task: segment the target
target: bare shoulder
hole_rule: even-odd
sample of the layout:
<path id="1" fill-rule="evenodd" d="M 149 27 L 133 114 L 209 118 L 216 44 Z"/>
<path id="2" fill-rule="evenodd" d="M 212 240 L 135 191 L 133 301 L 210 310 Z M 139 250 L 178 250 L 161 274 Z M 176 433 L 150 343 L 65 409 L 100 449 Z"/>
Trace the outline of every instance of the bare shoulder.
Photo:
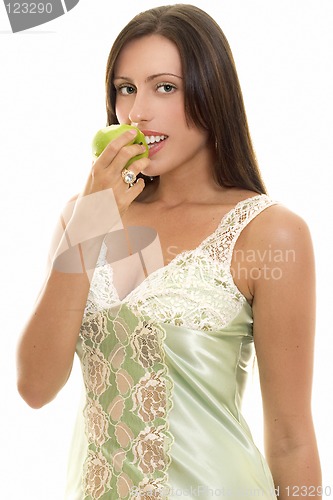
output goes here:
<path id="1" fill-rule="evenodd" d="M 280 204 L 275 204 L 268 207 L 264 210 L 256 217 L 251 222 L 248 226 L 247 235 L 247 240 L 254 246 L 259 248 L 267 245 L 276 246 L 287 246 L 294 245 L 298 246 L 301 244 L 309 243 L 311 239 L 310 231 L 307 223 L 302 217 L 285 206 Z"/>
<path id="2" fill-rule="evenodd" d="M 235 283 L 251 303 L 256 292 L 261 288 L 266 298 L 271 289 L 275 292 L 281 288 L 281 296 L 286 292 L 280 287 L 289 287 L 291 282 L 301 282 L 305 272 L 314 273 L 314 258 L 312 240 L 308 225 L 304 219 L 298 214 L 281 204 L 274 204 L 266 208 L 259 214 L 245 227 L 236 243 L 235 251 L 233 257 L 233 271 L 240 277 Z M 236 273 L 239 268 L 246 272 Z M 284 279 L 280 279 L 282 275 Z"/>

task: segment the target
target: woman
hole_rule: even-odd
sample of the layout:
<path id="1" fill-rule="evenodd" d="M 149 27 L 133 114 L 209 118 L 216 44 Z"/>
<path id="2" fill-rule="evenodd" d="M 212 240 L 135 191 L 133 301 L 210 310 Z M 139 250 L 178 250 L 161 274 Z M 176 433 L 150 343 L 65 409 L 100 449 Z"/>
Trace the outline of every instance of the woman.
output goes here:
<path id="1" fill-rule="evenodd" d="M 69 378 L 75 349 L 81 358 L 86 395 L 75 434 L 67 499 L 159 498 L 228 496 L 234 498 L 254 495 L 266 498 L 297 496 L 320 498 L 320 467 L 311 413 L 311 390 L 315 312 L 315 286 L 313 249 L 307 225 L 301 218 L 268 197 L 254 155 L 235 67 L 228 43 L 217 24 L 204 11 L 189 5 L 174 5 L 149 10 L 136 16 L 118 35 L 108 58 L 106 81 L 108 123 L 133 124 L 144 133 L 150 146 L 149 157 L 132 162 L 129 173 L 137 178 L 126 183 L 122 173 L 128 161 L 144 151 L 144 146 L 132 143 L 136 132 L 126 132 L 110 143 L 94 163 L 85 188 L 62 215 L 64 230 L 53 258 L 52 267 L 33 314 L 23 334 L 18 351 L 18 382 L 20 393 L 30 406 L 38 408 L 52 400 Z M 256 447 L 241 412 L 241 401 L 254 346 L 259 369 L 265 422 L 265 460 Z"/>

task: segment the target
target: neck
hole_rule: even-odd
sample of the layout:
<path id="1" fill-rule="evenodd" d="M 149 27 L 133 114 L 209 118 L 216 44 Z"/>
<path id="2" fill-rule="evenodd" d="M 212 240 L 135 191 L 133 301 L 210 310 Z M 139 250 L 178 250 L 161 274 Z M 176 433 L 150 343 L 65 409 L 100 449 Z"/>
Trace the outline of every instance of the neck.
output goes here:
<path id="1" fill-rule="evenodd" d="M 209 154 L 205 161 L 194 161 L 187 165 L 161 175 L 152 195 L 148 201 L 158 201 L 170 207 L 183 204 L 200 203 L 212 203 L 216 194 L 218 194 L 227 189 L 218 185 L 214 179 L 212 166 L 214 161 L 213 155 Z"/>

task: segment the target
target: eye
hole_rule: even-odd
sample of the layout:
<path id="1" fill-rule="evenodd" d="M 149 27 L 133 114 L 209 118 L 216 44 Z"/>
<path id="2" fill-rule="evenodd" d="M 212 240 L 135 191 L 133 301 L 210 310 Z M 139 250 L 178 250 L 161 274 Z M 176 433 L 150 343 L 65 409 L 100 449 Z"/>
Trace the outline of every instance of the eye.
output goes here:
<path id="1" fill-rule="evenodd" d="M 171 93 L 175 91 L 176 90 L 176 86 L 172 84 L 168 83 L 161 83 L 157 85 L 157 91 L 161 93 Z"/>
<path id="2" fill-rule="evenodd" d="M 117 86 L 116 85 L 116 90 L 118 94 L 125 95 L 130 95 L 134 93 L 135 93 L 136 90 L 134 86 L 125 84 Z"/>

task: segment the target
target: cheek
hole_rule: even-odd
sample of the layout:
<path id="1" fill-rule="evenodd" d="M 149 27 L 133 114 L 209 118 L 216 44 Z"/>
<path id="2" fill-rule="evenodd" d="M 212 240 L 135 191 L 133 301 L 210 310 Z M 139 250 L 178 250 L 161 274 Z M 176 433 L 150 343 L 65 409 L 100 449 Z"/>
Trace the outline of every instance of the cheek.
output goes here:
<path id="1" fill-rule="evenodd" d="M 172 116 L 177 119 L 177 123 L 179 123 L 179 125 L 184 126 L 186 123 L 184 101 L 181 95 L 178 98 L 168 103 L 166 107 L 167 109 L 168 114 L 172 113 Z"/>

